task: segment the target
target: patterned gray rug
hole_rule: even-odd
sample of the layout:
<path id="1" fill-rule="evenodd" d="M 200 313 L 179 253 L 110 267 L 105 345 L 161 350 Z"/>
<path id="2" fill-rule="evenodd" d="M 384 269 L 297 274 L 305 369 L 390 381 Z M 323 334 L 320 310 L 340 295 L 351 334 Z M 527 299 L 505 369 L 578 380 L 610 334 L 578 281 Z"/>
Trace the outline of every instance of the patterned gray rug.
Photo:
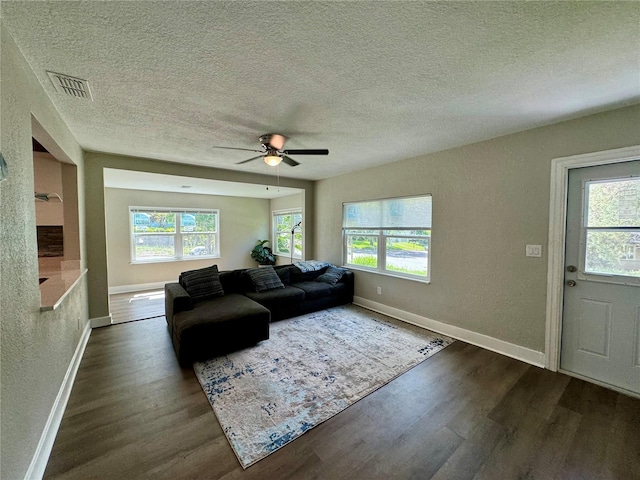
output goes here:
<path id="1" fill-rule="evenodd" d="M 203 362 L 194 362 L 194 370 L 225 433 L 243 468 L 250 466 L 384 385 L 453 342 L 451 339 L 353 305 L 347 305 L 270 324 L 270 338 L 254 347 Z"/>

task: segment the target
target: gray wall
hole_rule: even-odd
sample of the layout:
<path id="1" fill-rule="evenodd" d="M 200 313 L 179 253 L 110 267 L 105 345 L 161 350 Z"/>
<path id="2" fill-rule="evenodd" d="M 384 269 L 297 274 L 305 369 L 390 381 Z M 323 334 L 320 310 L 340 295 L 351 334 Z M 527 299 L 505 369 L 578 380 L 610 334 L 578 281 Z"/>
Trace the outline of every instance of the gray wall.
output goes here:
<path id="1" fill-rule="evenodd" d="M 528 131 L 362 171 L 319 181 L 316 186 L 316 253 L 318 258 L 336 263 L 341 263 L 341 203 L 349 201 L 428 193 L 433 195 L 432 266 L 431 285 L 370 273 L 356 272 L 356 296 L 538 351 L 544 350 L 550 179 L 550 163 L 553 158 L 640 144 L 640 106 L 630 107 Z M 525 258 L 525 244 L 543 244 L 543 258 Z M 376 293 L 376 286 L 382 286 L 382 296 Z"/>
<path id="2" fill-rule="evenodd" d="M 44 92 L 5 28 L 1 28 L 1 86 L 0 109 L 1 123 L 0 150 L 8 163 L 9 178 L 0 184 L 0 250 L 1 254 L 0 283 L 1 372 L 0 383 L 1 421 L 0 438 L 1 477 L 8 479 L 23 478 L 29 466 L 51 409 L 88 318 L 86 275 L 65 299 L 59 309 L 41 314 L 40 309 L 34 192 L 34 166 L 32 153 L 32 114 L 38 121 L 33 134 L 60 161 L 71 161 L 77 165 L 79 180 L 83 174 L 83 153 Z M 84 221 L 84 193 L 81 185 L 79 191 L 80 222 Z M 79 240 L 84 250 L 84 234 Z"/>
<path id="3" fill-rule="evenodd" d="M 255 263 L 250 256 L 250 252 L 258 239 L 269 238 L 270 201 L 266 199 L 207 195 L 106 188 L 105 199 L 109 287 L 176 281 L 179 274 L 183 271 L 217 264 L 220 270 L 255 267 Z M 212 259 L 199 259 L 195 257 L 185 261 L 139 264 L 130 264 L 130 249 L 129 206 L 135 206 L 220 209 L 220 258 Z"/>
<path id="4" fill-rule="evenodd" d="M 103 168 L 111 168 L 192 177 L 214 179 L 235 182 L 264 185 L 273 183 L 273 177 L 235 171 L 188 165 L 156 160 L 115 155 L 106 153 L 85 152 L 85 181 L 87 212 L 86 221 L 86 234 L 87 244 L 92 246 L 87 252 L 89 300 L 89 315 L 93 320 L 109 316 L 108 280 L 104 183 Z M 314 182 L 294 179 L 280 178 L 280 186 L 298 188 L 305 190 L 305 214 L 311 222 L 311 231 L 305 247 L 313 252 L 313 236 L 315 187 Z"/>

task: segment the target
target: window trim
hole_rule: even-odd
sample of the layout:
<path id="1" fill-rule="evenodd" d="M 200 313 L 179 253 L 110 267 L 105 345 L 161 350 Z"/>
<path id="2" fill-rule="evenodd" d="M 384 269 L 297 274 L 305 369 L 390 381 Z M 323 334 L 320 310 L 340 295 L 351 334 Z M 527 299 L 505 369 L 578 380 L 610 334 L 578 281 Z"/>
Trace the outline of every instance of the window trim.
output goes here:
<path id="1" fill-rule="evenodd" d="M 129 206 L 129 222 L 130 264 L 142 264 L 165 263 L 220 258 L 220 209 L 198 208 L 154 207 L 144 206 Z M 215 224 L 216 228 L 214 232 L 196 232 L 194 233 L 211 234 L 215 236 L 215 249 L 213 255 L 184 256 L 181 247 L 184 234 L 191 234 L 194 232 L 182 232 L 180 218 L 181 213 L 197 213 L 212 214 L 216 216 L 216 220 Z M 135 240 L 136 236 L 141 234 L 146 235 L 170 235 L 174 237 L 174 256 L 170 257 L 149 259 L 137 259 L 135 253 Z M 167 213 L 172 213 L 176 215 L 176 231 L 172 233 L 166 232 L 144 234 L 143 232 L 135 232 L 133 220 L 135 213 L 144 213 L 148 211 Z"/>
<path id="2" fill-rule="evenodd" d="M 408 227 L 388 226 L 382 225 L 375 227 L 361 227 L 345 226 L 346 221 L 345 216 L 346 207 L 350 205 L 396 200 L 427 197 L 431 197 L 431 207 L 433 203 L 431 194 L 394 197 L 347 202 L 343 202 L 342 207 L 342 263 L 343 267 L 387 276 L 406 279 L 423 283 L 431 284 L 431 271 L 433 216 L 430 211 L 430 227 L 420 227 L 412 226 Z M 387 269 L 386 262 L 386 243 L 388 238 L 428 238 L 427 275 L 423 276 Z M 362 230 L 362 236 L 370 236 L 377 237 L 378 247 L 376 252 L 377 256 L 377 267 L 348 263 L 348 237 L 353 234 L 348 232 Z M 416 230 L 425 230 L 429 232 L 429 237 L 413 235 L 401 235 L 401 231 L 414 231 Z M 394 232 L 389 234 L 384 232 Z"/>
<path id="3" fill-rule="evenodd" d="M 271 242 L 273 255 L 296 259 L 304 259 L 304 219 L 303 212 L 301 207 L 296 207 L 294 208 L 290 208 L 275 210 L 272 211 L 271 224 Z M 300 214 L 302 223 L 300 227 L 299 226 L 302 235 L 301 250 L 301 255 L 292 254 L 292 252 L 285 253 L 277 251 L 277 247 L 276 216 L 285 215 L 290 213 L 291 215 Z M 294 253 L 295 249 L 293 249 Z"/>
<path id="4" fill-rule="evenodd" d="M 598 178 L 583 181 L 581 187 L 581 198 L 582 203 L 580 227 L 580 233 L 579 254 L 578 258 L 579 264 L 577 275 L 578 280 L 632 286 L 640 286 L 640 278 L 621 274 L 612 274 L 601 272 L 587 271 L 586 258 L 586 251 L 588 234 L 593 231 L 616 232 L 629 232 L 638 231 L 640 234 L 640 227 L 634 226 L 594 226 L 590 227 L 588 224 L 589 202 L 589 187 L 593 184 L 606 183 L 612 181 L 622 181 L 639 178 L 634 175 L 630 177 Z"/>

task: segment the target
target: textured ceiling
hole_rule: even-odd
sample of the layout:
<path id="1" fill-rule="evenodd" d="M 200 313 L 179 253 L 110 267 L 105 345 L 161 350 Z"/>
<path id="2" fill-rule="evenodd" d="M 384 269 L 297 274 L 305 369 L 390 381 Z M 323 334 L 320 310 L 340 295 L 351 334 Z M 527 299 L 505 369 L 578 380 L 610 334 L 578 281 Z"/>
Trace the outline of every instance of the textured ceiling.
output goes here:
<path id="1" fill-rule="evenodd" d="M 2 1 L 2 20 L 81 146 L 85 149 L 262 173 L 268 168 L 260 160 L 243 165 L 234 164 L 253 155 L 249 152 L 212 149 L 213 145 L 258 148 L 257 136 L 275 131 L 291 137 L 286 148 L 329 148 L 329 157 L 294 157 L 302 163 L 294 168 L 282 165 L 280 174 L 295 178 L 318 179 L 441 150 L 621 106 L 640 102 L 640 2 L 273 2 L 54 2 Z M 88 79 L 95 100 L 91 102 L 64 96 L 54 89 L 46 70 Z"/>
<path id="2" fill-rule="evenodd" d="M 180 176 L 104 168 L 104 186 L 108 188 L 115 188 L 154 191 L 226 196 L 251 198 L 272 199 L 302 193 L 302 189 L 283 187 L 276 185 L 259 185 Z"/>

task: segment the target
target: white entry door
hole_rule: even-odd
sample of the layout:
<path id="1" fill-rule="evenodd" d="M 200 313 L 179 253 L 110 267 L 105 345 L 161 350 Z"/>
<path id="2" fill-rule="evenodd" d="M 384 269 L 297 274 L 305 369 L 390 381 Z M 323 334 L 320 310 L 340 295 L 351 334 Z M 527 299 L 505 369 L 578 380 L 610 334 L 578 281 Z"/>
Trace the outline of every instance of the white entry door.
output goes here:
<path id="1" fill-rule="evenodd" d="M 565 259 L 565 278 L 560 369 L 576 374 L 640 395 L 640 160 L 615 164 L 569 170 Z"/>

